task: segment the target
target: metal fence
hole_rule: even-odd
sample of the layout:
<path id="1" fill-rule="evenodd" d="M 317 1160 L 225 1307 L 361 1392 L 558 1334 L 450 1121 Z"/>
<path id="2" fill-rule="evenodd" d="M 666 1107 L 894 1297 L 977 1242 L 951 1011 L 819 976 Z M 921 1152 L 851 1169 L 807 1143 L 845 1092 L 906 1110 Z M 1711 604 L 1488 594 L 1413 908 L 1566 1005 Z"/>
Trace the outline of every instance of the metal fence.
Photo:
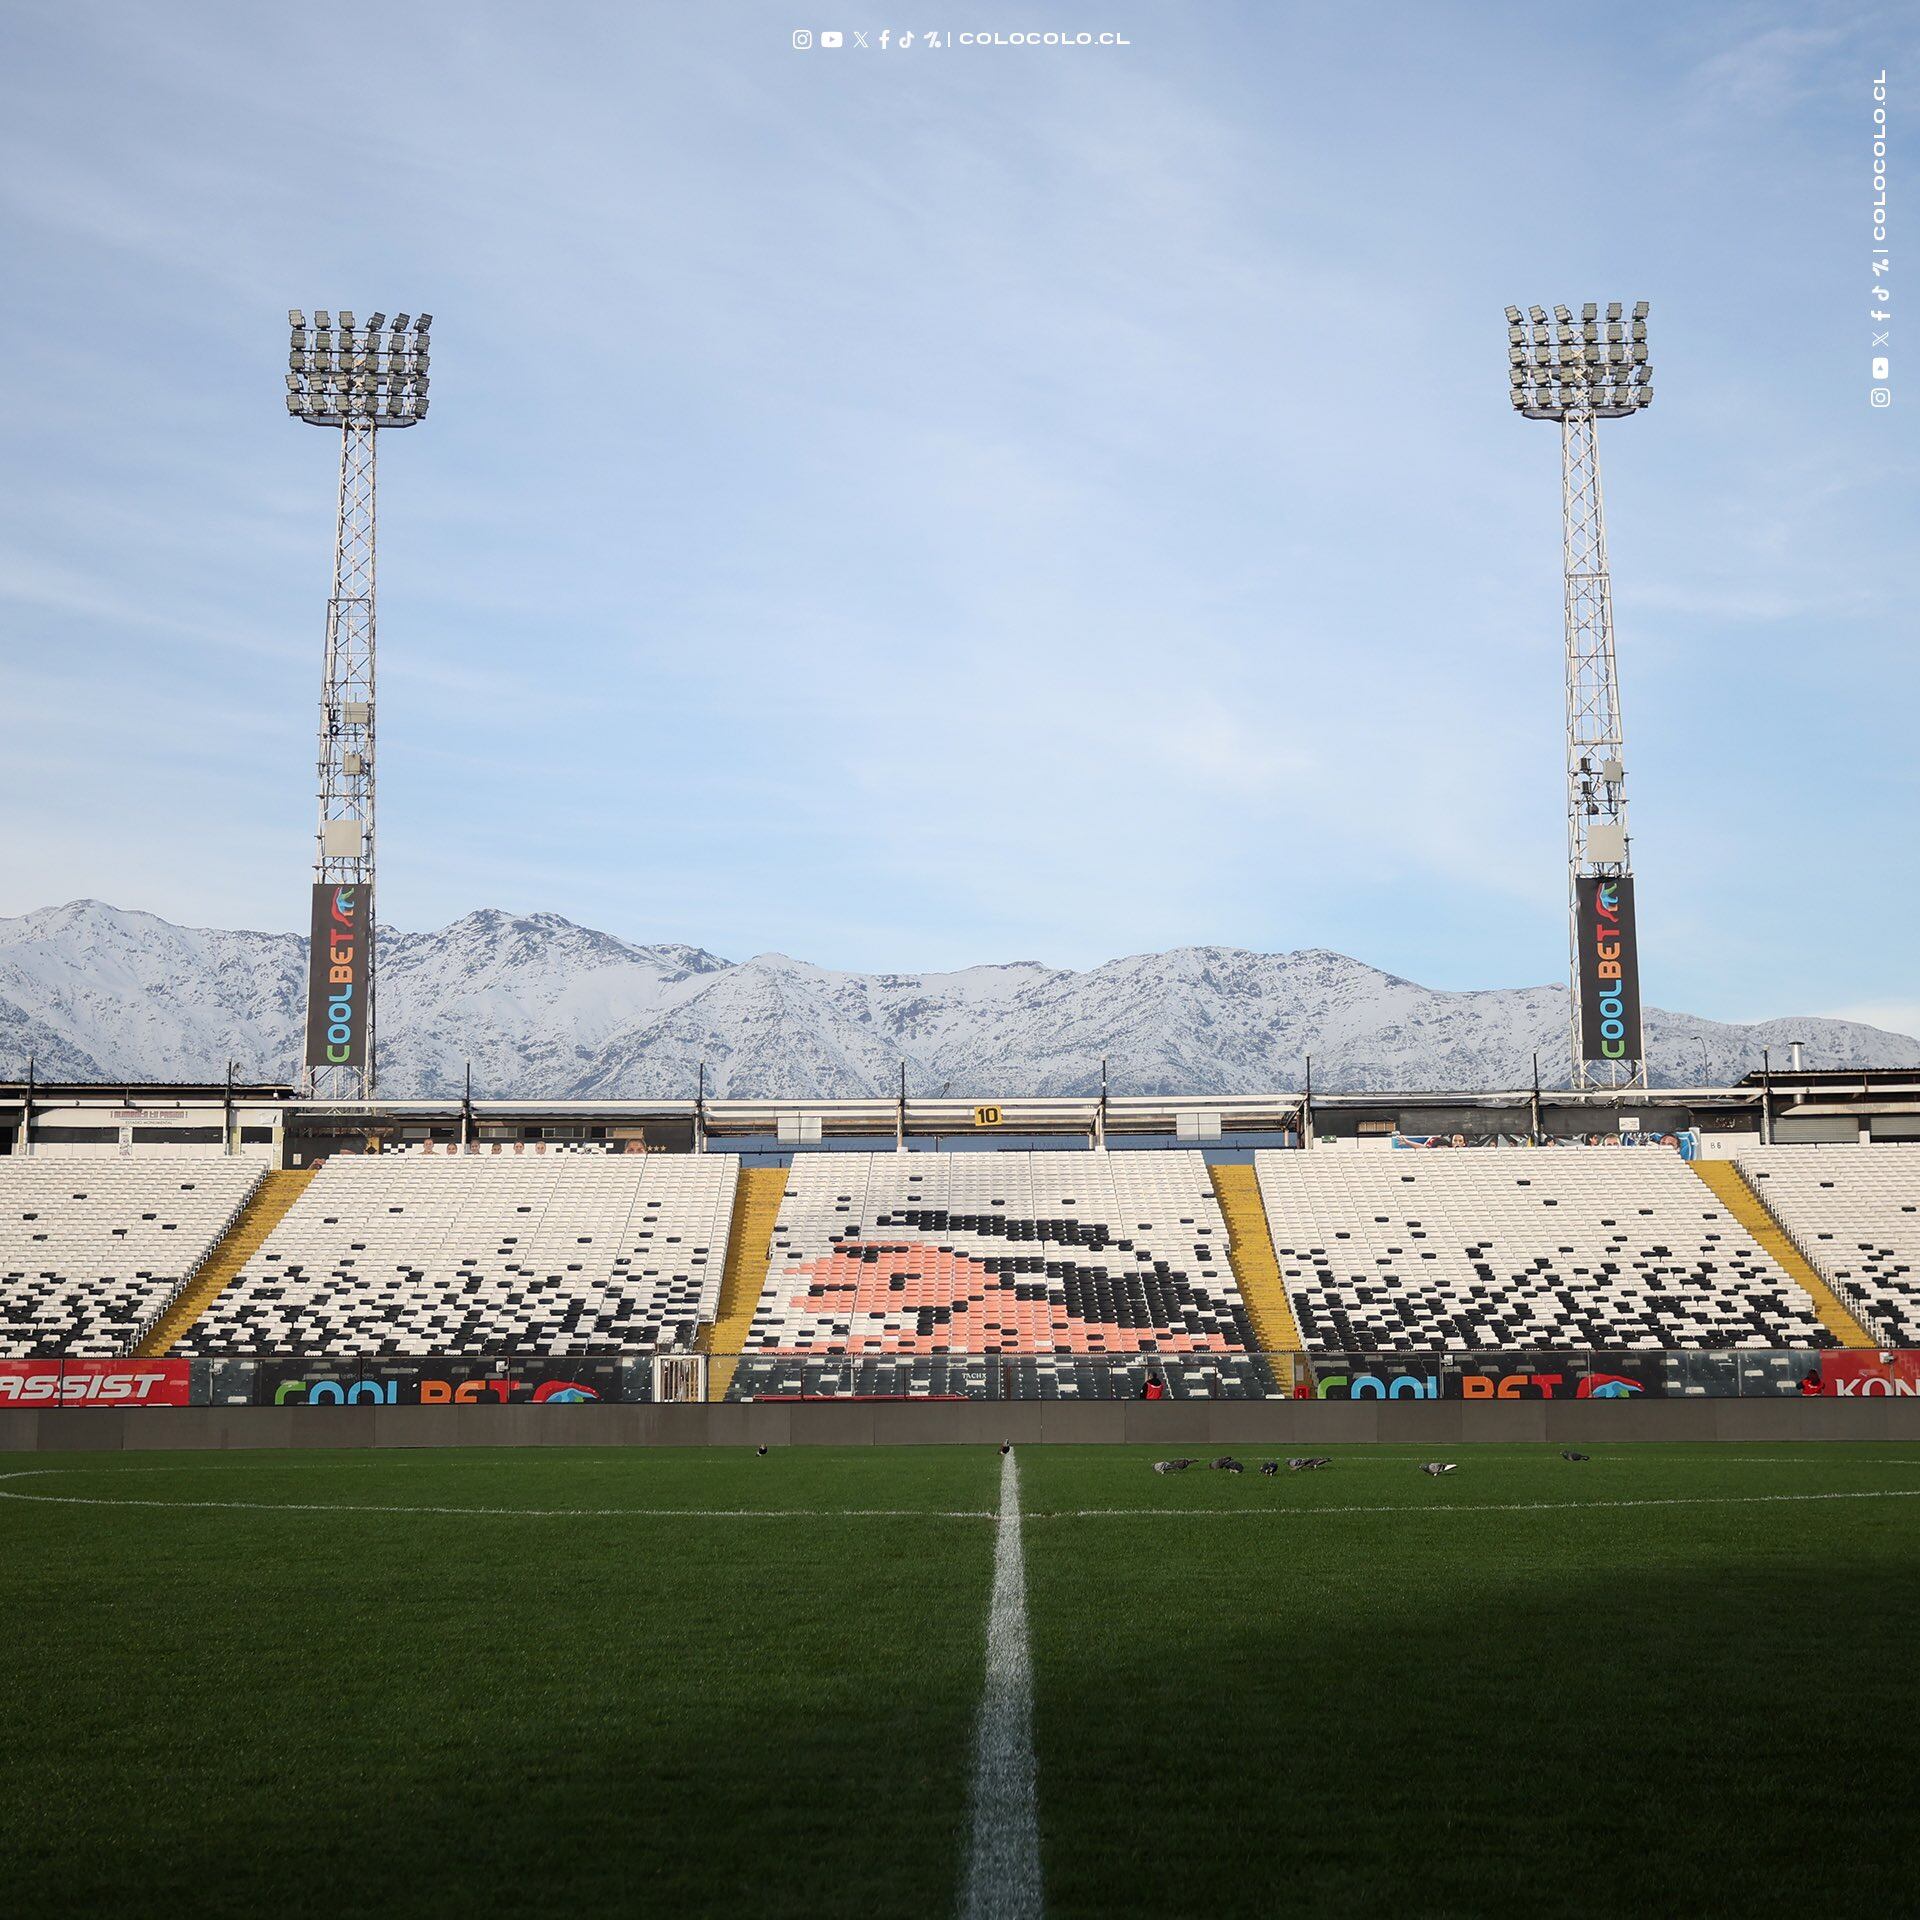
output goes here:
<path id="1" fill-rule="evenodd" d="M 842 1354 L 760 1350 L 746 1355 L 678 1351 L 634 1355 L 328 1356 L 229 1356 L 151 1359 L 60 1356 L 0 1359 L 0 1406 L 437 1406 L 521 1404 L 899 1400 L 1474 1400 L 1920 1396 L 1920 1351 L 1715 1349 L 1711 1350 L 1529 1350 L 1370 1353 L 1108 1354 Z"/>

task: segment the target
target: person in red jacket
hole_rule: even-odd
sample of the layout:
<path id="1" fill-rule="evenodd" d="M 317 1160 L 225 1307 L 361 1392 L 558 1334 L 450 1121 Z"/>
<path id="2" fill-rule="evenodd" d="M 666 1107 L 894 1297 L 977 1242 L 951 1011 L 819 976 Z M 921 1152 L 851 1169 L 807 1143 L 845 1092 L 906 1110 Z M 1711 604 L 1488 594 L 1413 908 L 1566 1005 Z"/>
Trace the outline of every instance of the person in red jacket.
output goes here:
<path id="1" fill-rule="evenodd" d="M 1166 1394 L 1165 1386 L 1159 1376 L 1150 1374 L 1142 1390 L 1142 1398 L 1151 1401 L 1162 1400 Z"/>
<path id="2" fill-rule="evenodd" d="M 1819 1396 L 1823 1391 L 1823 1385 L 1819 1369 L 1815 1367 L 1802 1377 L 1799 1383 L 1799 1393 L 1804 1397 Z"/>

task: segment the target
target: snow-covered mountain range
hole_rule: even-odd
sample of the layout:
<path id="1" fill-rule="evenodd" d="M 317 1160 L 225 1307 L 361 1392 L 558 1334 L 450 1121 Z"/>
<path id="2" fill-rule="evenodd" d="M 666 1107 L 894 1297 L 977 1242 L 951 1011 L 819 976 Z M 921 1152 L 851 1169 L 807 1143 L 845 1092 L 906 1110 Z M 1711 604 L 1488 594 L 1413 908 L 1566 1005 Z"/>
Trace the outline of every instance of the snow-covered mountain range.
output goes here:
<path id="1" fill-rule="evenodd" d="M 1557 986 L 1440 993 L 1326 950 L 1265 954 L 1211 947 L 1129 956 L 1080 973 L 1023 961 L 937 974 L 850 974 L 767 953 L 737 964 L 683 945 L 637 946 L 555 916 L 478 911 L 429 934 L 382 930 L 379 1018 L 383 1093 L 457 1094 L 469 1059 L 477 1095 L 688 1096 L 704 1059 L 712 1094 L 786 1097 L 891 1094 L 904 1060 L 911 1092 L 1008 1097 L 1093 1091 L 1105 1055 L 1114 1093 L 1277 1091 L 1298 1086 L 1310 1052 L 1316 1085 L 1337 1088 L 1457 1089 L 1527 1085 L 1537 1048 L 1545 1080 L 1565 1084 L 1566 992 Z M 304 1000 L 306 940 L 295 935 L 178 927 L 149 914 L 81 901 L 0 921 L 0 1078 L 23 1073 L 29 1052 L 42 1079 L 217 1080 L 230 1058 L 244 1077 L 277 1080 L 295 1075 Z M 1759 1065 L 1763 1046 L 1783 1065 L 1789 1039 L 1805 1040 L 1807 1065 L 1920 1067 L 1920 1040 L 1845 1021 L 1797 1016 L 1742 1027 L 1649 1008 L 1645 1022 L 1654 1084 L 1722 1083 Z"/>

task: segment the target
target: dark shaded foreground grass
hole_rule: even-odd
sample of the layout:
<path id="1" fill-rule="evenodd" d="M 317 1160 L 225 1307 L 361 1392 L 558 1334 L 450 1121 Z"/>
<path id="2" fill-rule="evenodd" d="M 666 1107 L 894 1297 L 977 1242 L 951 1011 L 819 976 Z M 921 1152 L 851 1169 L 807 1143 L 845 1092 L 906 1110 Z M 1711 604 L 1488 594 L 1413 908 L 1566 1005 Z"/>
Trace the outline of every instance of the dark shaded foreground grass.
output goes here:
<path id="1" fill-rule="evenodd" d="M 992 1554 L 991 1512 L 1001 1463 L 989 1449 L 603 1450 L 0 1459 L 0 1491 L 172 1503 L 174 1508 L 0 1503 L 0 1603 L 10 1663 L 0 1694 L 0 1910 L 25 1914 L 550 1912 L 948 1915 L 958 1896 Z M 1920 1448 L 1613 1448 L 1576 1467 L 1551 1448 L 1462 1448 L 1447 1480 L 1417 1474 L 1425 1449 L 1347 1448 L 1318 1476 L 1151 1475 L 1142 1449 L 1022 1450 L 1043 1846 L 1050 1914 L 1890 1911 L 1907 1865 L 1920 1617 L 1920 1499 L 1776 1497 L 1920 1492 Z M 381 1507 L 670 1508 L 677 1515 L 383 1512 Z M 695 1517 L 733 1508 L 829 1511 L 824 1518 Z"/>
<path id="2" fill-rule="evenodd" d="M 1202 1472 L 1156 1481 L 1141 1449 L 1032 1451 L 1023 1459 L 1043 1839 L 1050 1914 L 1495 1913 L 1889 1911 L 1892 1835 L 1908 1834 L 1920 1707 L 1920 1500 L 1896 1497 L 1771 1503 L 1755 1496 L 1920 1490 L 1920 1448 L 1601 1448 L 1582 1466 L 1547 1448 L 1461 1448 L 1458 1473 L 1435 1482 L 1416 1472 L 1428 1449 L 1341 1449 L 1325 1472 L 1270 1481 Z M 1735 1502 L 1490 1512 L 1487 1504 L 1614 1500 Z M 1047 1518 L 1069 1508 L 1156 1508 L 1138 1520 Z"/>
<path id="3" fill-rule="evenodd" d="M 10 1668 L 0 1692 L 0 1909 L 10 1913 L 904 1913 L 948 1910 L 960 1867 L 991 1558 L 988 1520 L 555 1518 L 0 1504 L 0 1600 Z M 0 1458 L 0 1471 L 61 1469 L 4 1489 L 146 1499 L 531 1506 L 993 1508 L 1000 1462 L 989 1451 L 635 1451 L 188 1457 Z"/>

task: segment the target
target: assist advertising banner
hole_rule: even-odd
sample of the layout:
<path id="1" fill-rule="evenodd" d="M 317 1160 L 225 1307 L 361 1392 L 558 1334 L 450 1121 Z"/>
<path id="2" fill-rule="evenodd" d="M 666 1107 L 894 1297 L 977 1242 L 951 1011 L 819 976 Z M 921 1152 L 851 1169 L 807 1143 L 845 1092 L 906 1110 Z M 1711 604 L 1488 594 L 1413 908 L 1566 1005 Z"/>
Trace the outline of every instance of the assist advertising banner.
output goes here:
<path id="1" fill-rule="evenodd" d="M 309 980 L 305 1064 L 310 1067 L 365 1067 L 369 960 L 372 936 L 371 889 L 356 884 L 318 883 L 312 889 Z"/>
<path id="2" fill-rule="evenodd" d="M 0 1407 L 147 1406 L 186 1406 L 190 1404 L 190 1362 L 183 1359 L 132 1360 L 56 1358 L 39 1360 L 0 1359 Z"/>
<path id="3" fill-rule="evenodd" d="M 1583 1057 L 1588 1060 L 1637 1061 L 1642 1057 L 1641 1015 L 1632 877 L 1584 876 L 1576 881 L 1576 911 Z"/>

